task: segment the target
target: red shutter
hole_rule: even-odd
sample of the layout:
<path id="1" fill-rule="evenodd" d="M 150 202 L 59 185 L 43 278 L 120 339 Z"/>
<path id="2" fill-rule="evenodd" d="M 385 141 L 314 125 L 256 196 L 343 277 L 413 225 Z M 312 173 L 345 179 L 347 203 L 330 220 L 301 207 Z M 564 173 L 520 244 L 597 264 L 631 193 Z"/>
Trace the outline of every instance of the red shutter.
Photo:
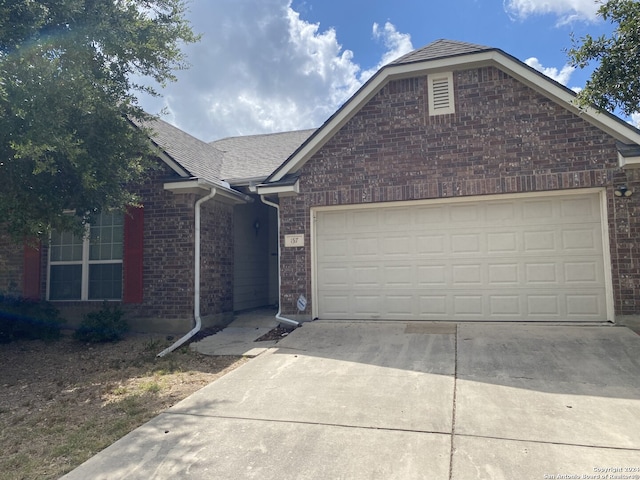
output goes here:
<path id="1" fill-rule="evenodd" d="M 41 268 L 41 255 L 40 244 L 30 244 L 26 241 L 24 245 L 23 262 L 23 286 L 22 295 L 26 298 L 36 300 L 40 300 Z"/>
<path id="2" fill-rule="evenodd" d="M 129 207 L 124 217 L 124 241 L 123 264 L 123 303 L 142 303 L 143 299 L 143 258 L 144 236 L 143 208 Z"/>

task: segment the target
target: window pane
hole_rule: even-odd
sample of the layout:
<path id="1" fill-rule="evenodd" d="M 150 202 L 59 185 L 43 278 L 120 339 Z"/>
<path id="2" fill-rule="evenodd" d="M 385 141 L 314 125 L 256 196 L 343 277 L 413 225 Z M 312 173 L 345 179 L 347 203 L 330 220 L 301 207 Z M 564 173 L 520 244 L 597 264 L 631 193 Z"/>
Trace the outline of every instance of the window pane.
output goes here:
<path id="1" fill-rule="evenodd" d="M 50 271 L 50 300 L 80 300 L 81 296 L 81 287 L 82 265 L 52 265 Z"/>
<path id="2" fill-rule="evenodd" d="M 78 237 L 68 232 L 62 232 L 62 233 L 54 231 L 51 235 L 51 261 L 55 262 L 62 261 L 82 261 L 82 245 L 83 241 L 81 237 Z"/>
<path id="3" fill-rule="evenodd" d="M 115 264 L 94 264 L 89 266 L 89 299 L 121 299 L 122 295 L 122 263 Z"/>
<path id="4" fill-rule="evenodd" d="M 90 229 L 90 247 L 89 260 L 117 260 L 122 259 L 123 227 L 123 214 L 100 214 Z"/>

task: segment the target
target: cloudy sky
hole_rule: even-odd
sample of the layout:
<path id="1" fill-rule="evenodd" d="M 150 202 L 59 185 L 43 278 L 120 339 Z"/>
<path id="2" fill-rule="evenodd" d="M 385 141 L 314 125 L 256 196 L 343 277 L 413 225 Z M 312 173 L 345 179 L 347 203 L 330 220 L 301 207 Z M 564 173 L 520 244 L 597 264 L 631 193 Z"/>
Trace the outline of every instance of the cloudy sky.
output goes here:
<path id="1" fill-rule="evenodd" d="M 403 54 L 441 38 L 464 41 L 499 48 L 574 89 L 582 87 L 590 72 L 569 68 L 565 50 L 571 47 L 571 34 L 578 38 L 588 33 L 595 36 L 610 32 L 612 27 L 596 17 L 597 3 L 593 0 L 449 0 L 445 2 L 429 0 L 203 0 L 190 0 L 189 18 L 195 31 L 202 34 L 202 41 L 185 48 L 192 68 L 178 73 L 178 81 L 163 89 L 161 99 L 142 98 L 141 103 L 151 113 L 165 112 L 162 118 L 205 141 L 233 136 L 318 127 L 381 66 Z"/>

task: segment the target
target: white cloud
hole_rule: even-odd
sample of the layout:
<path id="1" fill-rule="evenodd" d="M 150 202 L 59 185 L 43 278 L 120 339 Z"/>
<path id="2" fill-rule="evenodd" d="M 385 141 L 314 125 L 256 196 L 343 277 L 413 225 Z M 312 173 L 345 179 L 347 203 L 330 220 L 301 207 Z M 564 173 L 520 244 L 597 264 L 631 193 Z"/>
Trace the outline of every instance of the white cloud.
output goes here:
<path id="1" fill-rule="evenodd" d="M 395 26 L 387 21 L 382 29 L 378 23 L 374 23 L 372 29 L 373 38 L 382 42 L 387 50 L 383 55 L 379 63 L 374 67 L 362 72 L 360 79 L 363 83 L 376 73 L 380 68 L 405 54 L 410 52 L 414 49 L 411 40 L 410 34 L 404 34 L 397 31 Z"/>
<path id="2" fill-rule="evenodd" d="M 541 64 L 537 58 L 532 57 L 525 60 L 525 63 L 536 70 L 542 73 L 563 85 L 567 85 L 572 73 L 575 71 L 575 67 L 567 64 L 559 70 L 554 67 L 545 67 Z"/>
<path id="3" fill-rule="evenodd" d="M 191 2 L 190 20 L 196 32 L 204 33 L 201 42 L 184 48 L 192 67 L 178 74 L 178 81 L 163 90 L 164 99 L 144 99 L 143 106 L 153 114 L 164 107 L 168 113 L 164 118 L 206 142 L 221 137 L 318 127 L 369 78 L 355 61 L 353 52 L 341 47 L 335 29 L 320 30 L 320 25 L 303 20 L 291 7 L 291 0 L 217 0 L 213 2 L 197 0 Z M 412 49 L 409 35 L 399 33 L 392 24 L 388 23 L 382 28 L 374 24 L 374 38 L 382 40 L 386 50 L 382 57 L 381 65 Z"/>
<path id="4" fill-rule="evenodd" d="M 574 21 L 580 21 L 595 22 L 597 15 L 597 11 L 600 5 L 594 0 L 504 0 L 504 7 L 506 12 L 514 19 L 518 19 L 522 20 L 533 15 L 553 14 L 560 18 L 558 23 L 563 24 L 570 23 Z"/>
<path id="5" fill-rule="evenodd" d="M 631 115 L 631 122 L 635 127 L 640 128 L 640 112 L 638 112 Z"/>

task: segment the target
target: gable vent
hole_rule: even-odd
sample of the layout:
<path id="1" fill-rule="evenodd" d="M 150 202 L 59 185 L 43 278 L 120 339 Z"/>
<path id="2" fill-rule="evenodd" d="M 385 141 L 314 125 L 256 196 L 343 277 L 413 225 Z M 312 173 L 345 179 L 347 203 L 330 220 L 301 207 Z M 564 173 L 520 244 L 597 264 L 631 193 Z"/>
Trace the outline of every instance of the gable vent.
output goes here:
<path id="1" fill-rule="evenodd" d="M 441 74 L 429 75 L 428 78 L 429 115 L 434 116 L 432 115 L 450 114 L 455 112 L 454 104 L 453 83 L 453 76 L 451 72 L 447 72 Z"/>

